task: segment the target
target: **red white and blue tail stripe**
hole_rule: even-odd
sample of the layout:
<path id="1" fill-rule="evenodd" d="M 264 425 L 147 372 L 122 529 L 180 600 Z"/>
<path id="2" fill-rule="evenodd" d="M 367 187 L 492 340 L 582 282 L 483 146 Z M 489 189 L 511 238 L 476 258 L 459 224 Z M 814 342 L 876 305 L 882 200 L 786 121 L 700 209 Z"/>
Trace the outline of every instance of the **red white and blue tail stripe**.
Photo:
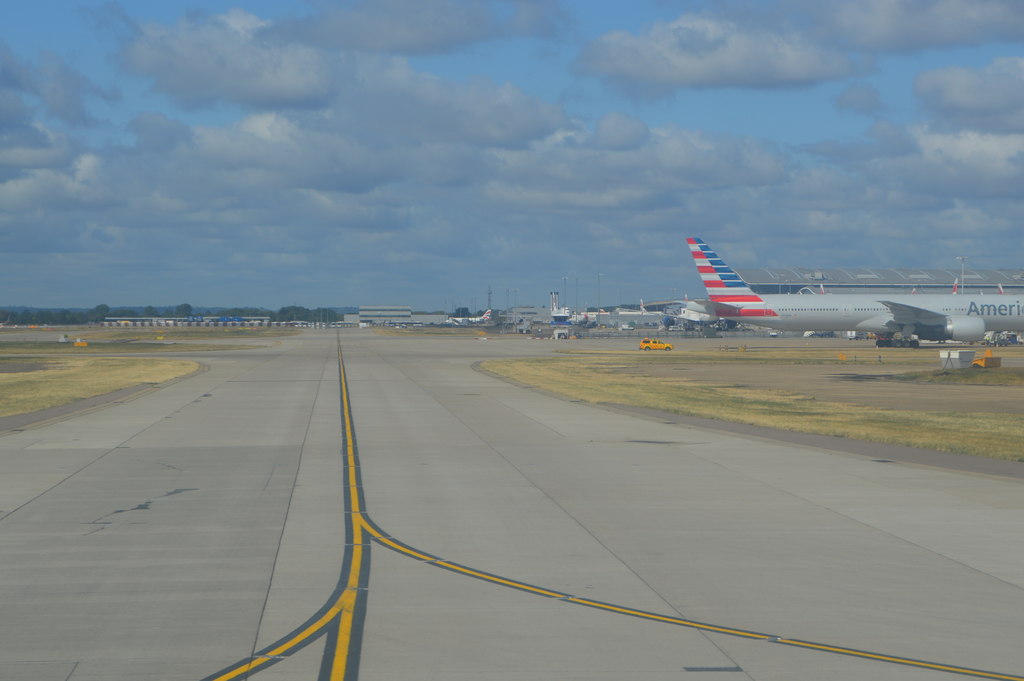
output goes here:
<path id="1" fill-rule="evenodd" d="M 686 238 L 695 261 L 698 272 L 706 288 L 710 301 L 715 304 L 715 315 L 722 317 L 772 317 L 777 316 L 774 310 L 770 309 L 759 295 L 755 294 L 734 270 L 723 262 L 719 257 L 701 238 Z"/>

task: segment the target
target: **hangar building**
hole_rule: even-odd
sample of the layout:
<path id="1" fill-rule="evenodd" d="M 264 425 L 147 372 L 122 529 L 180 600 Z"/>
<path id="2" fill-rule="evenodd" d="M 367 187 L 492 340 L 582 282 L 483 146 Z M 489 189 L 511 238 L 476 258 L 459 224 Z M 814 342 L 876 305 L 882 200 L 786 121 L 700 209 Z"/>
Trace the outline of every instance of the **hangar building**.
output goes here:
<path id="1" fill-rule="evenodd" d="M 817 294 L 823 289 L 827 293 L 952 293 L 954 284 L 961 276 L 960 268 L 952 269 L 821 268 L 797 268 L 764 268 L 735 270 L 755 292 L 764 294 L 797 293 L 806 289 Z M 960 293 L 1000 294 L 1000 286 L 1004 293 L 1024 294 L 1024 268 L 1016 270 L 1003 269 L 965 270 L 960 287 Z"/>

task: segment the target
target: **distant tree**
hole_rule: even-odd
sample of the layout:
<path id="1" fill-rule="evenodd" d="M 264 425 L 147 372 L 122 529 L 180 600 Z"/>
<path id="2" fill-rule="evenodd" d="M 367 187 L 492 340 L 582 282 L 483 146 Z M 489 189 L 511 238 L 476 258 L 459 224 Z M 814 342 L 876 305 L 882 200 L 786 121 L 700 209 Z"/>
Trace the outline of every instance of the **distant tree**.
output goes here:
<path id="1" fill-rule="evenodd" d="M 122 307 L 111 310 L 108 316 L 117 317 L 136 317 L 140 316 L 137 310 L 133 308 Z"/>
<path id="2" fill-rule="evenodd" d="M 99 304 L 92 311 L 88 313 L 88 321 L 97 322 L 101 322 L 108 316 L 110 316 L 110 307 L 105 304 Z"/>
<path id="3" fill-rule="evenodd" d="M 459 307 L 455 309 L 453 316 L 458 317 L 470 317 L 470 311 L 468 307 Z"/>
<path id="4" fill-rule="evenodd" d="M 50 325 L 56 323 L 56 315 L 54 311 L 50 310 L 39 310 L 35 312 L 35 323 L 42 325 Z"/>
<path id="5" fill-rule="evenodd" d="M 177 317 L 187 317 L 193 315 L 193 309 L 191 305 L 187 303 L 183 303 L 175 307 L 174 316 Z"/>
<path id="6" fill-rule="evenodd" d="M 159 311 L 154 306 L 148 305 L 143 309 L 142 316 L 147 317 L 156 317 L 160 316 Z"/>
<path id="7" fill-rule="evenodd" d="M 54 323 L 64 325 L 76 324 L 80 323 L 81 319 L 80 315 L 69 311 L 65 309 L 63 309 L 55 313 Z"/>
<path id="8" fill-rule="evenodd" d="M 273 321 L 285 322 L 294 321 L 313 321 L 313 316 L 311 311 L 307 308 L 299 306 L 287 306 L 278 310 Z"/>

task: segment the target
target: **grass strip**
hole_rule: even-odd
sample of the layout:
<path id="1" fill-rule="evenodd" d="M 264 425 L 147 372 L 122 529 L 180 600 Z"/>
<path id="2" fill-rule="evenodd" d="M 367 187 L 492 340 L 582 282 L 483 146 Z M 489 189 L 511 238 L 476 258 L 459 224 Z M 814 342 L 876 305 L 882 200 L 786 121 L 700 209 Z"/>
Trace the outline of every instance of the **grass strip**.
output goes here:
<path id="1" fill-rule="evenodd" d="M 91 342 L 86 346 L 76 346 L 72 343 L 46 342 L 23 342 L 13 341 L 0 343 L 0 351 L 4 356 L 15 355 L 61 355 L 70 357 L 87 355 L 176 353 L 185 352 L 201 352 L 250 349 L 254 345 L 205 344 L 201 343 L 153 342 Z"/>
<path id="2" fill-rule="evenodd" d="M 484 362 L 481 366 L 486 371 L 574 399 L 595 403 L 612 403 L 650 408 L 674 413 L 789 430 L 1010 460 L 1024 460 L 1024 416 L 1009 414 L 963 413 L 885 409 L 864 405 L 828 402 L 801 394 L 780 390 L 759 390 L 738 386 L 695 382 L 684 378 L 645 375 L 636 371 L 641 366 L 624 353 L 547 358 L 498 360 Z M 661 362 L 678 361 L 684 358 L 661 358 Z"/>
<path id="3" fill-rule="evenodd" d="M 30 360 L 5 358 L 0 363 L 0 416 L 9 416 L 36 411 L 142 384 L 155 384 L 189 374 L 198 368 L 198 363 L 185 360 L 139 358 L 68 358 L 34 357 Z"/>

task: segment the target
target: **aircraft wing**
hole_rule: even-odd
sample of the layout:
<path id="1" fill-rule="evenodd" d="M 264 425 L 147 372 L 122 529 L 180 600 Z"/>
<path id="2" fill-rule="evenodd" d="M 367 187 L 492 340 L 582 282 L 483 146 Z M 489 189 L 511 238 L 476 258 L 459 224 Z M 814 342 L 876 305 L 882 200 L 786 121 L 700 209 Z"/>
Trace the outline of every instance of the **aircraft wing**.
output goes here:
<path id="1" fill-rule="evenodd" d="M 911 325 L 934 326 L 946 325 L 947 315 L 932 310 L 890 301 L 880 300 L 879 302 L 889 308 L 896 323 L 902 326 Z"/>

